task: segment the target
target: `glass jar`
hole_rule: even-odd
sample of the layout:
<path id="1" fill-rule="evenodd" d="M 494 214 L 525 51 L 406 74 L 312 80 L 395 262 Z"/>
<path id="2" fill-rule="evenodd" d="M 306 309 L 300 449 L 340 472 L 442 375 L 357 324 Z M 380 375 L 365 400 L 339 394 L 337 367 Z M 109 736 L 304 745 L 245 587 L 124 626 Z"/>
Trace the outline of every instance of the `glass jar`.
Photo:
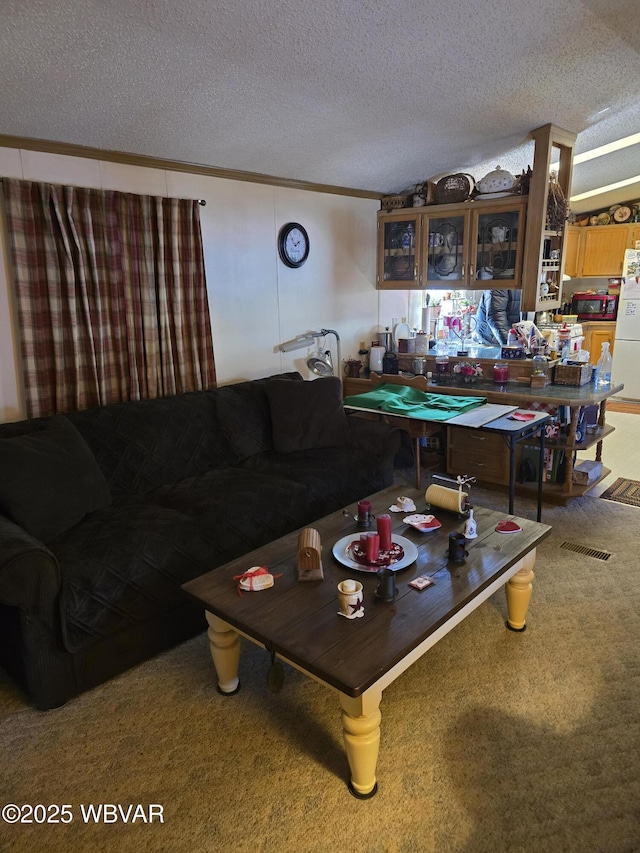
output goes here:
<path id="1" fill-rule="evenodd" d="M 493 366 L 493 379 L 496 384 L 506 384 L 509 379 L 509 367 L 507 362 L 496 362 Z"/>
<path id="2" fill-rule="evenodd" d="M 415 337 L 415 348 L 414 350 L 416 354 L 427 354 L 429 349 L 429 337 L 427 333 L 423 331 L 419 331 Z"/>
<path id="3" fill-rule="evenodd" d="M 532 375 L 545 376 L 547 371 L 547 359 L 543 355 L 535 354 L 532 360 Z"/>

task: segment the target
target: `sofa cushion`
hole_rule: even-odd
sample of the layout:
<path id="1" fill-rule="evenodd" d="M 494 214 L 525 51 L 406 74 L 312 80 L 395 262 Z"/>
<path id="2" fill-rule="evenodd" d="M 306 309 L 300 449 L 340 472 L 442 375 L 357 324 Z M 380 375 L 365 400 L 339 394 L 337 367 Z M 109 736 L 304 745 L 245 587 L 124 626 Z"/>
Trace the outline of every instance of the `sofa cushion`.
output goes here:
<path id="1" fill-rule="evenodd" d="M 316 380 L 296 383 L 273 380 L 265 385 L 271 417 L 273 433 L 273 447 L 277 453 L 289 453 L 317 448 L 350 446 L 351 434 L 342 402 L 342 386 L 338 377 L 324 377 Z"/>
<path id="2" fill-rule="evenodd" d="M 247 470 L 296 481 L 306 488 L 305 502 L 312 519 L 316 519 L 391 485 L 393 474 L 390 466 L 383 466 L 378 459 L 365 451 L 350 447 L 328 447 L 282 454 L 272 452 L 258 455 L 242 463 Z"/>
<path id="3" fill-rule="evenodd" d="M 10 518 L 39 540 L 45 543 L 77 524 L 87 513 L 109 506 L 111 499 L 106 481 L 91 451 L 75 427 L 63 415 L 41 420 L 36 428 L 26 434 L 0 439 L 0 509 Z"/>
<path id="4" fill-rule="evenodd" d="M 179 590 L 181 584 L 209 570 L 212 566 L 210 544 L 201 536 L 195 523 L 177 511 L 158 506 L 128 503 L 112 506 L 91 514 L 79 525 L 58 537 L 49 546 L 63 570 L 59 605 L 64 645 L 67 651 L 74 653 L 84 649 L 99 640 L 118 633 L 135 623 L 147 621 L 164 612 L 168 613 L 183 604 L 187 597 Z"/>
<path id="5" fill-rule="evenodd" d="M 164 398 L 117 403 L 67 414 L 89 445 L 105 475 L 112 495 L 117 496 L 146 493 L 161 485 L 174 483 L 212 468 L 232 464 L 236 458 L 218 423 L 216 412 L 215 389 L 204 392 L 188 392 Z"/>
<path id="6" fill-rule="evenodd" d="M 218 418 L 225 436 L 241 461 L 256 454 L 273 449 L 271 414 L 266 389 L 273 381 L 286 382 L 288 387 L 292 380 L 302 384 L 302 376 L 296 372 L 290 372 L 272 377 L 233 384 L 217 389 L 215 393 L 215 399 Z"/>
<path id="7" fill-rule="evenodd" d="M 156 505 L 174 510 L 197 521 L 198 529 L 211 545 L 211 569 L 265 544 L 312 520 L 306 486 L 302 483 L 270 471 L 264 473 L 236 468 L 214 470 L 170 487 L 164 487 L 145 497 L 145 501 L 151 501 Z"/>
<path id="8" fill-rule="evenodd" d="M 305 487 L 299 483 L 277 477 L 236 469 L 214 470 L 171 486 L 161 487 L 151 494 L 121 499 L 109 508 L 91 514 L 82 523 L 50 543 L 49 548 L 64 568 L 60 604 L 63 635 L 66 650 L 76 652 L 86 648 L 102 638 L 116 634 L 135 623 L 149 620 L 184 603 L 186 596 L 178 589 L 181 584 L 275 539 L 311 520 L 306 516 Z"/>

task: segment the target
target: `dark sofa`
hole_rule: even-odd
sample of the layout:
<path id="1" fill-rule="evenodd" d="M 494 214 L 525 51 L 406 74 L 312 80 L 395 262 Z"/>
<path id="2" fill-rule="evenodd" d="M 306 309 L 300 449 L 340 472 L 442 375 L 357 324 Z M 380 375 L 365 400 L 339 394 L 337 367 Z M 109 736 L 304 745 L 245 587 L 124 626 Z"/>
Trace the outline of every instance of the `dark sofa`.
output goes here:
<path id="1" fill-rule="evenodd" d="M 340 381 L 333 377 L 305 383 L 297 372 L 163 399 L 120 403 L 54 417 L 0 425 L 0 662 L 40 709 L 49 709 L 205 629 L 203 611 L 179 589 L 186 581 L 392 483 L 394 457 L 400 446 L 400 432 L 384 424 L 343 414 Z"/>

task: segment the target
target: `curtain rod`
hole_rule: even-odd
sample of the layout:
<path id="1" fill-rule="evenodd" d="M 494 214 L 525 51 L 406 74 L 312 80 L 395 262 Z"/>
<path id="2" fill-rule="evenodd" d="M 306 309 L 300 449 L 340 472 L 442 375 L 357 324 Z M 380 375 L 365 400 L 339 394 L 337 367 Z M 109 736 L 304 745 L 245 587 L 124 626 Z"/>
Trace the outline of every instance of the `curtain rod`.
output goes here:
<path id="1" fill-rule="evenodd" d="M 207 203 L 205 199 L 197 199 L 198 204 L 202 206 L 206 206 Z M 2 183 L 4 179 L 3 176 L 0 176 L 0 183 Z M 103 188 L 98 188 L 101 189 Z"/>

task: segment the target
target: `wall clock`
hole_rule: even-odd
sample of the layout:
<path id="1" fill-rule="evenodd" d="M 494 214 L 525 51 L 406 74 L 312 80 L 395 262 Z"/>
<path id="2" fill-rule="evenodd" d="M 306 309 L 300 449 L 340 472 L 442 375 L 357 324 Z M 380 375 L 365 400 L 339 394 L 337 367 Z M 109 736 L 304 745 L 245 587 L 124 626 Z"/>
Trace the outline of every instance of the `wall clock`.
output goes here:
<path id="1" fill-rule="evenodd" d="M 280 257 L 284 264 L 292 268 L 297 268 L 303 265 L 307 259 L 310 246 L 308 234 L 301 224 L 293 222 L 289 222 L 284 225 L 279 232 L 278 241 L 278 248 Z"/>

